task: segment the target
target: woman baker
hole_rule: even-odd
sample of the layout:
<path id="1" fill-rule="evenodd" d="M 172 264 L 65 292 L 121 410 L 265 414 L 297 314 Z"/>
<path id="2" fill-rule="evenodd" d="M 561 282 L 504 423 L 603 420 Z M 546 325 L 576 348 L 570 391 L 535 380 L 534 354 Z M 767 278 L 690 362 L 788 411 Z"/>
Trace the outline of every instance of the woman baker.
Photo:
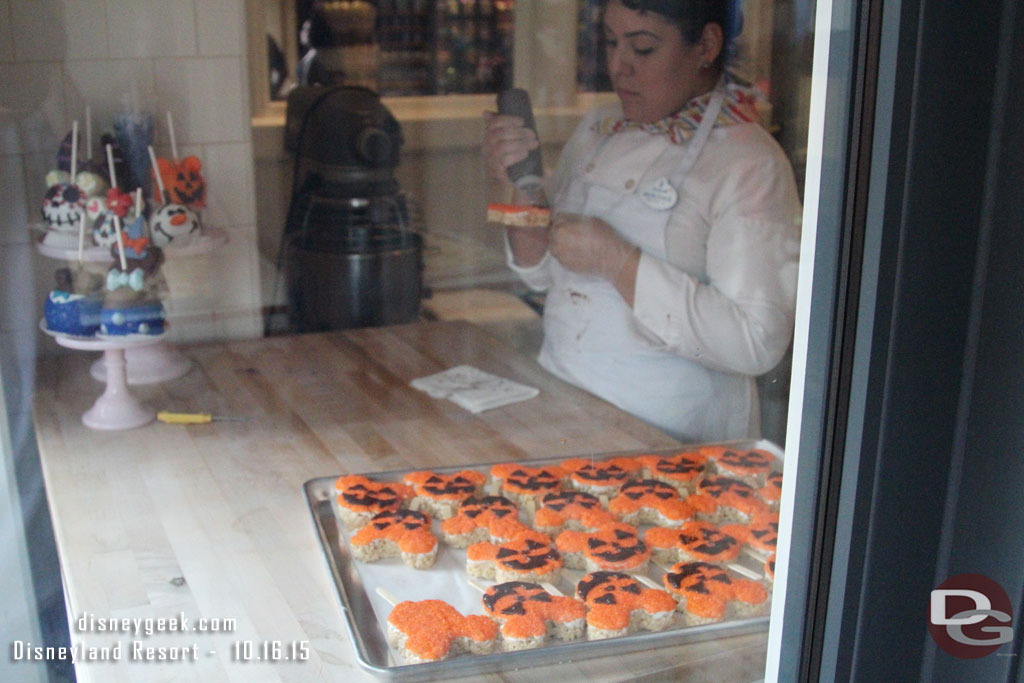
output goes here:
<path id="1" fill-rule="evenodd" d="M 798 261 L 800 205 L 791 167 L 782 150 L 758 122 L 755 93 L 729 78 L 725 66 L 740 20 L 737 0 L 605 0 L 601 28 L 608 70 L 619 104 L 587 114 L 565 146 L 554 173 L 544 183 L 553 213 L 550 228 L 507 228 L 508 265 L 533 289 L 546 291 L 544 340 L 538 361 L 552 373 L 607 400 L 686 442 L 757 437 L 760 420 L 754 378 L 768 371 L 782 359 L 792 336 Z M 484 155 L 491 177 L 509 184 L 507 170 L 539 144 L 536 136 L 518 117 L 487 112 Z"/>

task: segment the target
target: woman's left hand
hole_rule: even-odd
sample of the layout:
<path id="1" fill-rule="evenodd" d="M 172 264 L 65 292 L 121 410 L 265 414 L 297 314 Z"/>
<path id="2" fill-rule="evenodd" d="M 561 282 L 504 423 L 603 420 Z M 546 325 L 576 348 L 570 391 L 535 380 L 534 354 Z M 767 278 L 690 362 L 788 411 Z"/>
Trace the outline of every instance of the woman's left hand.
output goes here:
<path id="1" fill-rule="evenodd" d="M 638 259 L 639 251 L 637 247 L 622 238 L 610 225 L 598 218 L 576 214 L 557 214 L 552 221 L 549 239 L 549 252 L 568 270 L 599 275 L 617 286 L 625 283 L 621 282 L 624 269 Z M 628 283 L 632 289 L 632 280 Z"/>

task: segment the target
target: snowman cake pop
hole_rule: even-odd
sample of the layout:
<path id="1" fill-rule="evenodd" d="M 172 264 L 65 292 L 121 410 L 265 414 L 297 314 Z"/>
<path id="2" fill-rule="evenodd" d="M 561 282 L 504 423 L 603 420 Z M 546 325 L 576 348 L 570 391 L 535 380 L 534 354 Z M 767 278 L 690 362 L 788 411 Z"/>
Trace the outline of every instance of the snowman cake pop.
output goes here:
<path id="1" fill-rule="evenodd" d="M 156 157 L 152 147 L 149 147 L 149 153 L 154 172 L 155 183 L 163 204 L 152 215 L 150 222 L 150 232 L 153 243 L 158 246 L 163 247 L 172 246 L 179 247 L 187 244 L 200 235 L 201 227 L 198 214 L 186 205 L 170 200 L 159 171 L 159 161 Z"/>

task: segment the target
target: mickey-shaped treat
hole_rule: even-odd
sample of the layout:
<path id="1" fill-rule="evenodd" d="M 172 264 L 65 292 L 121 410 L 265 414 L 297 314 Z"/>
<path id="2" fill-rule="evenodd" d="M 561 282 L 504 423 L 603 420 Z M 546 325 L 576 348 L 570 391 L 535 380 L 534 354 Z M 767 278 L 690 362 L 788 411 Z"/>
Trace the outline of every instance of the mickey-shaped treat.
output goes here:
<path id="1" fill-rule="evenodd" d="M 160 179 L 168 197 L 156 197 L 158 203 L 172 203 L 185 205 L 194 209 L 200 209 L 206 206 L 206 183 L 201 173 L 202 169 L 202 162 L 195 156 L 187 156 L 178 162 L 163 158 L 157 159 L 160 175 Z M 155 190 L 159 183 L 154 183 Z"/>
<path id="2" fill-rule="evenodd" d="M 198 215 L 191 209 L 183 204 L 169 203 L 161 206 L 154 211 L 150 222 L 151 232 L 154 243 L 160 246 L 180 246 L 187 245 L 201 233 L 201 225 Z"/>
<path id="3" fill-rule="evenodd" d="M 697 510 L 700 518 L 710 522 L 720 524 L 732 522 L 749 523 L 753 517 L 770 511 L 770 507 L 758 497 L 754 488 L 746 483 L 734 478 L 718 475 L 702 479 L 698 484 L 697 493 L 687 499 Z"/>
<path id="4" fill-rule="evenodd" d="M 465 470 L 450 474 L 443 474 L 430 471 L 416 471 L 404 475 L 403 481 L 414 488 L 415 496 L 409 504 L 410 509 L 425 510 L 438 519 L 447 519 L 453 517 L 457 512 L 460 504 L 469 497 L 481 494 L 487 477 L 476 470 Z"/>
<path id="5" fill-rule="evenodd" d="M 567 567 L 592 571 L 602 570 L 628 572 L 641 572 L 646 570 L 651 552 L 640 538 L 635 526 L 622 523 L 611 523 L 592 532 L 566 530 L 557 536 L 555 545 L 562 554 Z"/>
<path id="6" fill-rule="evenodd" d="M 88 272 L 83 267 L 79 266 L 73 269 L 69 267 L 61 268 L 56 271 L 56 288 L 50 292 L 44 305 L 44 317 L 48 331 L 82 337 L 91 337 L 98 331 L 100 324 L 101 295 L 102 279 L 96 274 Z"/>
<path id="7" fill-rule="evenodd" d="M 659 631 L 667 628 L 671 623 L 676 607 L 676 600 L 665 591 L 644 587 L 636 578 L 624 573 L 605 571 L 598 571 L 585 575 L 577 585 L 576 594 L 587 606 L 587 634 L 589 640 L 601 639 L 625 635 L 635 630 Z"/>
<path id="8" fill-rule="evenodd" d="M 406 662 L 417 663 L 442 660 L 460 652 L 468 652 L 472 654 L 486 654 L 493 651 L 499 628 L 497 622 L 483 615 L 463 615 L 449 604 L 441 600 L 403 601 L 394 607 L 387 620 L 387 635 L 389 643 L 400 653 Z"/>
<path id="9" fill-rule="evenodd" d="M 645 532 L 644 541 L 650 548 L 656 561 L 665 564 L 690 561 L 725 562 L 735 559 L 741 550 L 743 545 L 740 539 L 706 522 L 688 522 L 678 529 L 663 527 L 652 527 Z"/>
<path id="10" fill-rule="evenodd" d="M 755 550 L 764 555 L 774 553 L 777 547 L 779 520 L 779 514 L 774 512 L 765 512 L 755 516 L 750 523 L 745 525 L 735 524 L 726 525 L 722 527 L 723 531 L 738 538 Z"/>
<path id="11" fill-rule="evenodd" d="M 551 493 L 544 496 L 541 507 L 537 512 L 534 519 L 534 528 L 553 537 L 565 529 L 592 531 L 604 525 L 615 522 L 616 517 L 601 507 L 600 501 L 595 495 L 581 491 L 565 491 L 558 493 Z"/>
<path id="12" fill-rule="evenodd" d="M 397 510 L 414 495 L 413 489 L 405 484 L 393 482 L 376 482 L 362 475 L 345 475 L 336 480 L 335 489 L 337 493 L 337 508 L 341 521 L 350 528 L 360 528 L 370 521 L 375 515 L 384 512 Z"/>
<path id="13" fill-rule="evenodd" d="M 641 464 L 643 477 L 668 483 L 675 488 L 684 496 L 694 491 L 697 483 L 704 475 L 708 458 L 705 454 L 694 451 L 684 451 L 667 456 L 648 454 L 636 456 L 635 460 Z"/>
<path id="14" fill-rule="evenodd" d="M 756 491 L 761 500 L 765 502 L 771 510 L 778 511 L 781 499 L 782 491 L 782 473 L 778 471 L 772 471 L 766 476 L 765 485 Z"/>
<path id="15" fill-rule="evenodd" d="M 762 612 L 769 596 L 762 583 L 732 577 L 722 566 L 704 562 L 677 563 L 663 577 L 664 586 L 679 600 L 678 610 L 684 614 L 687 625 L 705 624 L 721 621 L 726 618 L 747 618 Z"/>
<path id="16" fill-rule="evenodd" d="M 49 186 L 44 198 L 41 211 L 48 232 L 44 237 L 44 243 L 55 247 L 70 248 L 77 246 L 79 224 L 86 205 L 87 195 L 77 184 L 68 182 L 59 182 Z"/>
<path id="17" fill-rule="evenodd" d="M 511 581 L 556 582 L 563 566 L 563 560 L 560 554 L 545 535 L 533 530 L 528 530 L 509 541 L 500 543 L 480 542 L 467 547 L 467 571 L 470 575 L 499 582 Z"/>
<path id="18" fill-rule="evenodd" d="M 513 502 L 502 496 L 469 497 L 462 502 L 456 515 L 443 521 L 441 525 L 441 537 L 450 545 L 457 548 L 465 548 L 474 543 L 487 541 L 496 542 L 507 541 L 531 529 L 519 520 L 519 510 Z"/>
<path id="19" fill-rule="evenodd" d="M 350 538 L 350 545 L 355 558 L 366 563 L 392 557 L 400 557 L 405 564 L 416 569 L 427 569 L 435 563 L 438 547 L 438 541 L 431 531 L 431 518 L 422 512 L 405 509 L 399 509 L 394 511 L 382 512 L 376 515 Z"/>
<path id="20" fill-rule="evenodd" d="M 115 260 L 114 265 L 108 270 L 102 307 L 100 333 L 106 336 L 147 335 L 154 336 L 164 333 L 165 310 L 160 300 L 161 279 L 157 276 L 164 259 L 162 250 L 152 245 L 145 233 L 144 219 L 140 216 L 127 225 L 122 232 L 122 244 L 111 246 L 111 253 Z M 124 256 L 123 267 L 121 259 L 122 247 Z"/>
<path id="21" fill-rule="evenodd" d="M 677 527 L 694 517 L 694 510 L 690 503 L 682 499 L 674 487 L 666 483 L 651 479 L 626 482 L 620 489 L 618 495 L 609 502 L 608 510 L 624 522 L 636 525 L 644 523 Z"/>
<path id="22" fill-rule="evenodd" d="M 558 466 L 536 467 L 515 463 L 501 463 L 491 467 L 491 475 L 500 485 L 501 493 L 516 502 L 518 506 L 532 516 L 544 495 L 560 491 L 568 473 Z"/>
<path id="23" fill-rule="evenodd" d="M 564 461 L 559 465 L 569 472 L 568 482 L 574 489 L 590 493 L 599 496 L 612 496 L 617 492 L 620 486 L 629 480 L 633 473 L 640 469 L 640 464 L 631 458 L 620 457 L 607 460 L 597 461 L 587 458 L 576 458 Z"/>
<path id="24" fill-rule="evenodd" d="M 487 589 L 482 599 L 485 612 L 500 623 L 504 651 L 511 651 L 539 647 L 550 636 L 566 641 L 580 638 L 584 633 L 586 608 L 583 602 L 570 597 L 553 595 L 538 584 L 524 581 L 512 581 L 494 585 Z"/>
<path id="25" fill-rule="evenodd" d="M 774 455 L 767 451 L 759 449 L 738 449 L 722 446 L 707 446 L 701 448 L 701 452 L 711 459 L 719 473 L 726 476 L 740 479 L 754 487 L 764 486 L 766 475 L 772 470 L 775 460 Z"/>

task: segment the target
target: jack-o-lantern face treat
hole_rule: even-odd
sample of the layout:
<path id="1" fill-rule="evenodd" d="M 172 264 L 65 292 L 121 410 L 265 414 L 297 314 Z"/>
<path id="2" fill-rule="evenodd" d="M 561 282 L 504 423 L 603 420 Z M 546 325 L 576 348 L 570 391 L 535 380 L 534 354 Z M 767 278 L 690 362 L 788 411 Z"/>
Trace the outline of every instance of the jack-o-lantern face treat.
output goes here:
<path id="1" fill-rule="evenodd" d="M 770 512 L 769 506 L 759 499 L 754 488 L 742 481 L 729 477 L 719 475 L 703 479 L 698 485 L 696 494 L 687 499 L 697 510 L 701 518 L 712 523 L 721 524 L 733 522 L 744 524 L 748 523 L 756 516 Z"/>
<path id="2" fill-rule="evenodd" d="M 467 571 L 471 576 L 502 582 L 510 581 L 553 582 L 558 580 L 563 566 L 563 560 L 560 554 L 545 535 L 532 530 L 528 530 L 510 541 L 502 543 L 483 542 L 474 544 L 467 548 Z"/>
<path id="3" fill-rule="evenodd" d="M 555 536 L 565 529 L 580 531 L 593 531 L 600 527 L 617 521 L 615 517 L 601 506 L 599 499 L 594 495 L 580 491 L 564 491 L 559 493 L 546 494 L 542 501 L 542 506 L 537 512 L 534 518 L 534 528 L 551 536 Z"/>
<path id="4" fill-rule="evenodd" d="M 478 471 L 465 470 L 450 474 L 442 474 L 429 471 L 411 472 L 403 477 L 403 481 L 414 488 L 415 496 L 409 503 L 409 509 L 428 511 L 436 519 L 448 519 L 455 515 L 460 504 L 469 497 L 482 494 L 486 476 Z"/>
<path id="5" fill-rule="evenodd" d="M 457 548 L 465 548 L 475 543 L 490 541 L 495 542 L 507 541 L 531 529 L 520 521 L 518 508 L 513 502 L 502 496 L 469 497 L 462 502 L 456 515 L 441 522 L 441 537 L 448 544 Z"/>
<path id="6" fill-rule="evenodd" d="M 722 527 L 722 531 L 737 537 L 749 546 L 764 555 L 774 553 L 777 547 L 779 519 L 779 513 L 766 512 L 758 515 L 747 525 L 727 525 Z"/>
<path id="7" fill-rule="evenodd" d="M 337 509 L 342 522 L 349 528 L 360 528 L 371 520 L 373 516 L 382 512 L 394 511 L 404 506 L 405 502 L 413 497 L 414 493 L 412 488 L 404 484 L 392 482 L 376 482 L 362 475 L 345 475 L 334 482 L 337 493 Z"/>
<path id="8" fill-rule="evenodd" d="M 768 593 L 761 583 L 732 577 L 723 567 L 705 562 L 677 563 L 663 577 L 664 586 L 679 600 L 678 610 L 684 614 L 687 625 L 705 624 L 721 621 L 726 618 L 747 618 L 762 613 L 767 605 Z"/>
<path id="9" fill-rule="evenodd" d="M 586 608 L 583 602 L 570 597 L 549 594 L 541 585 L 529 582 L 513 581 L 494 585 L 487 590 L 482 599 L 485 612 L 501 624 L 502 648 L 507 651 L 535 648 L 543 644 L 549 636 L 565 641 L 579 639 L 584 633 Z"/>
<path id="10" fill-rule="evenodd" d="M 702 453 L 694 451 L 686 451 L 667 456 L 655 455 L 641 455 L 634 458 L 642 467 L 641 476 L 646 479 L 652 479 L 666 483 L 674 487 L 684 496 L 694 491 L 697 483 L 706 473 L 707 456 Z"/>
<path id="11" fill-rule="evenodd" d="M 624 522 L 636 525 L 645 523 L 663 526 L 679 526 L 693 518 L 694 510 L 690 503 L 681 498 L 678 491 L 669 484 L 651 479 L 646 479 L 624 483 L 618 493 L 609 503 L 608 510 Z"/>
<path id="12" fill-rule="evenodd" d="M 651 550 L 656 561 L 665 564 L 680 562 L 703 561 L 714 563 L 723 563 L 736 559 L 743 545 L 740 539 L 706 522 L 688 522 L 678 529 L 662 527 L 653 527 L 644 532 L 644 541 Z"/>
<path id="13" fill-rule="evenodd" d="M 601 570 L 627 572 L 641 572 L 646 570 L 651 552 L 640 538 L 636 528 L 629 524 L 613 523 L 592 532 L 565 530 L 556 538 L 555 545 L 562 554 L 567 567 L 589 571 Z"/>
<path id="14" fill-rule="evenodd" d="M 774 455 L 767 451 L 758 449 L 737 449 L 720 446 L 701 447 L 700 451 L 709 457 L 718 473 L 722 475 L 739 479 L 755 487 L 764 486 L 765 478 L 772 469 L 775 461 Z"/>
<path id="15" fill-rule="evenodd" d="M 577 596 L 587 604 L 587 635 L 589 640 L 601 639 L 625 635 L 635 630 L 659 631 L 667 628 L 671 623 L 676 607 L 676 600 L 666 591 L 646 588 L 638 581 L 627 574 L 607 571 L 597 571 L 584 576 L 576 586 Z"/>
<path id="16" fill-rule="evenodd" d="M 771 510 L 778 511 L 781 499 L 782 491 L 782 473 L 777 471 L 772 471 L 766 476 L 765 485 L 757 490 L 758 497 L 767 504 Z"/>
<path id="17" fill-rule="evenodd" d="M 602 461 L 583 458 L 577 458 L 564 461 L 560 465 L 563 469 L 569 471 L 568 483 L 573 489 L 586 492 L 598 496 L 611 496 L 615 494 L 621 485 L 628 481 L 633 474 L 640 469 L 640 465 L 631 458 L 620 457 Z"/>
<path id="18" fill-rule="evenodd" d="M 404 601 L 395 606 L 387 620 L 387 635 L 389 642 L 407 662 L 416 663 L 442 660 L 461 652 L 468 652 L 472 654 L 487 654 L 493 651 L 499 628 L 496 622 L 483 615 L 463 615 L 446 602 L 439 600 Z"/>
<path id="19" fill-rule="evenodd" d="M 425 569 L 431 567 L 435 561 L 438 547 L 438 541 L 431 531 L 431 520 L 425 513 L 404 509 L 400 509 L 392 512 L 384 512 L 376 515 L 350 538 L 350 546 L 356 559 L 365 562 L 371 562 L 393 557 L 400 557 L 405 564 L 417 569 Z"/>
<path id="20" fill-rule="evenodd" d="M 512 500 L 531 517 L 538 508 L 543 497 L 548 494 L 560 491 L 567 476 L 567 472 L 558 466 L 535 467 L 514 463 L 495 464 L 491 469 L 491 475 L 500 486 L 501 493 Z"/>
<path id="21" fill-rule="evenodd" d="M 766 560 L 764 566 L 765 578 L 769 583 L 774 581 L 776 558 L 776 554 L 772 553 Z"/>

